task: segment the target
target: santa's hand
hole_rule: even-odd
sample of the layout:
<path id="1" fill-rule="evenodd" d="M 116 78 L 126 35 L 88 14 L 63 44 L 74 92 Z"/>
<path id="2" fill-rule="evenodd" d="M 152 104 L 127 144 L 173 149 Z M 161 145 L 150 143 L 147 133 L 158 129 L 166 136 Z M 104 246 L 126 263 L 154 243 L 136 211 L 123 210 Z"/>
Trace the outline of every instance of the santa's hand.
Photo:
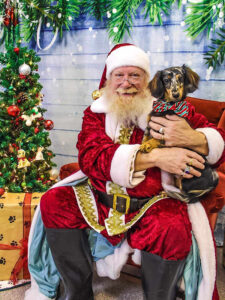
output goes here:
<path id="1" fill-rule="evenodd" d="M 151 117 L 149 124 L 151 128 L 150 132 L 153 138 L 164 141 L 165 146 L 171 147 L 175 146 L 188 148 L 199 152 L 205 155 L 209 154 L 208 153 L 208 146 L 206 138 L 204 134 L 191 128 L 187 121 L 183 118 L 179 117 L 176 115 L 166 115 L 166 117 Z"/>
<path id="2" fill-rule="evenodd" d="M 186 178 L 191 178 L 195 176 L 200 177 L 202 173 L 195 169 L 204 169 L 204 163 L 205 161 L 203 157 L 195 152 L 187 149 L 175 147 L 170 148 L 154 148 L 151 152 L 147 153 L 142 153 L 139 151 L 136 156 L 135 163 L 135 171 L 140 171 L 148 169 L 148 168 L 157 167 L 169 173 L 177 175 L 181 175 Z"/>
<path id="3" fill-rule="evenodd" d="M 175 147 L 169 148 L 160 148 L 152 150 L 151 154 L 152 158 L 155 162 L 155 166 L 159 167 L 160 169 L 173 174 L 182 176 L 185 178 L 192 178 L 193 176 L 200 177 L 202 173 L 195 169 L 200 169 L 200 170 L 205 168 L 204 163 L 205 161 L 202 156 L 193 151 L 181 148 Z"/>

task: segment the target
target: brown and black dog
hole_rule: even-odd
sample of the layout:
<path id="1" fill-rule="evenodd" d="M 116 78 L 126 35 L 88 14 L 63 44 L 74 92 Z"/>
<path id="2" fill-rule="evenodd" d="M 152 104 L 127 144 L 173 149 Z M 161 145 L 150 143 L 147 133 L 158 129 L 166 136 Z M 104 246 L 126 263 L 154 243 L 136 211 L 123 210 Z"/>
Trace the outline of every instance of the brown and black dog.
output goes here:
<path id="1" fill-rule="evenodd" d="M 154 102 L 152 111 L 149 115 L 148 121 L 150 121 L 151 116 L 164 116 L 170 114 L 177 114 L 177 115 L 185 118 L 187 115 L 187 107 L 184 100 L 188 94 L 194 92 L 198 87 L 200 77 L 192 69 L 184 65 L 180 67 L 171 67 L 157 72 L 149 85 L 150 90 L 153 97 L 158 99 Z M 192 202 L 198 201 L 200 197 L 214 188 L 215 188 L 218 182 L 218 176 L 216 172 L 211 169 L 209 165 L 205 163 L 205 170 L 198 170 L 202 173 L 201 177 L 194 177 L 190 179 L 185 179 L 180 177 L 176 180 L 176 184 L 181 190 L 182 195 L 176 195 L 181 201 Z M 140 151 L 146 153 L 157 147 L 164 147 L 164 141 L 157 140 L 151 137 L 150 132 L 150 127 L 147 126 L 142 144 L 140 147 Z"/>
<path id="2" fill-rule="evenodd" d="M 157 72 L 152 80 L 150 81 L 149 86 L 151 93 L 153 97 L 157 98 L 158 101 L 162 101 L 166 103 L 170 103 L 173 107 L 173 103 L 177 103 L 184 100 L 188 93 L 194 92 L 198 87 L 199 80 L 200 78 L 197 73 L 196 73 L 187 66 L 183 65 L 182 67 L 171 67 Z M 147 126 L 144 138 L 143 143 L 140 148 L 140 152 L 150 152 L 154 148 L 163 146 L 163 141 L 156 140 L 151 138 L 150 133 L 150 128 L 151 127 Z M 164 116 L 170 114 L 175 114 L 174 110 L 170 109 L 162 111 L 161 112 L 157 105 L 152 107 L 154 108 L 150 114 L 148 121 L 150 121 L 151 116 Z"/>

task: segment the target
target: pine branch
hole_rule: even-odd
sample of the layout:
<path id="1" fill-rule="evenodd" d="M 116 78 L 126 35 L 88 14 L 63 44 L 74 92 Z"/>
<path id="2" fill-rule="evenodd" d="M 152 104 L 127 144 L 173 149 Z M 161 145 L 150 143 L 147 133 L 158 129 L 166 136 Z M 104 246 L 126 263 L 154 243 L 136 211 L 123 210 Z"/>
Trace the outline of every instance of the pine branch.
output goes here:
<path id="1" fill-rule="evenodd" d="M 167 1 L 159 0 L 146 0 L 145 6 L 144 11 L 145 9 L 145 16 L 143 17 L 147 18 L 148 15 L 149 17 L 149 22 L 153 24 L 158 20 L 159 24 L 162 25 L 163 23 L 161 15 L 161 12 L 163 12 L 167 15 L 169 15 L 170 10 L 174 0 L 165 0 Z"/>
<path id="2" fill-rule="evenodd" d="M 225 6 L 225 4 L 220 0 L 202 0 L 201 2 L 195 3 L 191 3 L 189 7 L 187 7 L 191 9 L 191 13 L 186 16 L 185 18 L 185 22 L 188 26 L 187 30 L 186 28 L 187 35 L 194 39 L 200 34 L 206 30 L 208 37 L 210 32 L 211 28 L 215 28 L 215 25 L 218 20 L 220 11 L 220 9 L 218 5 L 223 3 L 223 7 L 222 9 L 224 12 Z"/>
<path id="3" fill-rule="evenodd" d="M 219 33 L 218 31 L 217 34 L 219 37 L 219 39 L 212 39 L 211 41 L 213 45 L 208 48 L 212 49 L 206 53 L 205 52 L 204 59 L 206 60 L 206 64 L 209 66 L 211 66 L 215 69 L 218 66 L 222 65 L 223 61 L 224 63 L 225 53 L 225 28 L 221 28 Z"/>
<path id="4" fill-rule="evenodd" d="M 22 18 L 22 32 L 24 36 L 25 41 L 29 41 L 36 33 L 40 18 L 42 18 L 43 23 L 46 24 L 48 23 L 52 27 L 54 32 L 55 32 L 58 27 L 61 37 L 62 35 L 64 25 L 66 29 L 69 29 L 72 24 L 72 20 L 78 16 L 80 11 L 80 0 L 69 0 L 71 1 L 63 0 L 54 1 L 50 0 L 24 0 L 23 5 L 23 9 L 24 15 Z"/>
<path id="5" fill-rule="evenodd" d="M 81 2 L 81 7 L 84 11 L 84 13 L 86 13 L 90 15 L 95 17 L 98 20 L 103 20 L 103 19 L 106 15 L 107 10 L 108 10 L 110 5 L 109 1 L 101 0 L 85 0 Z"/>
<path id="6" fill-rule="evenodd" d="M 121 41 L 126 31 L 130 36 L 130 28 L 132 28 L 133 24 L 133 18 L 135 17 L 135 13 L 142 1 L 140 0 L 112 0 L 111 3 L 109 12 L 111 13 L 111 17 L 109 19 L 108 23 L 108 27 L 109 37 L 112 38 L 115 43 L 117 43 Z"/>

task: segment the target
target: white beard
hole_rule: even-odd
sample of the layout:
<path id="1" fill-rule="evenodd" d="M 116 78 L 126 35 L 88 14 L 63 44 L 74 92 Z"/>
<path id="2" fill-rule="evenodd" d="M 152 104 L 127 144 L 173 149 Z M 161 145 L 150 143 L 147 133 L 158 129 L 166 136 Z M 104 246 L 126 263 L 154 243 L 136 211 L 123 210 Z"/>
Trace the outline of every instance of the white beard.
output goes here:
<path id="1" fill-rule="evenodd" d="M 147 112 L 150 113 L 151 109 L 152 97 L 150 91 L 146 86 L 141 92 L 136 95 L 126 96 L 119 95 L 116 93 L 113 94 L 111 90 L 109 85 L 106 84 L 106 86 L 103 90 L 103 93 L 106 97 L 107 101 L 109 101 L 109 107 L 110 111 L 114 113 L 118 121 L 125 127 L 129 127 L 133 126 L 138 125 L 138 120 L 141 115 Z M 134 92 L 134 88 L 129 89 L 125 92 Z"/>

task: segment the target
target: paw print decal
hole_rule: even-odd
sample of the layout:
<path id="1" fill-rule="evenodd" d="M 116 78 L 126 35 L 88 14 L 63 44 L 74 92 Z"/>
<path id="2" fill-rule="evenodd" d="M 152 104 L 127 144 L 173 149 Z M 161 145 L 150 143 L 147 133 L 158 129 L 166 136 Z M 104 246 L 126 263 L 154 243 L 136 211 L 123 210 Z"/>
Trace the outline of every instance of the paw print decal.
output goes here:
<path id="1" fill-rule="evenodd" d="M 3 234 L 0 234 L 0 241 L 3 240 L 3 236 L 4 238 Z"/>
<path id="2" fill-rule="evenodd" d="M 11 223 L 15 222 L 16 218 L 15 216 L 10 216 L 8 220 L 9 220 L 10 224 Z"/>
<path id="3" fill-rule="evenodd" d="M 6 261 L 4 257 L 1 257 L 0 260 L 0 264 L 1 264 L 5 265 Z"/>
<path id="4" fill-rule="evenodd" d="M 24 225 L 26 228 L 30 227 L 30 221 L 26 221 L 25 220 Z"/>
<path id="5" fill-rule="evenodd" d="M 14 246 L 18 246 L 18 243 L 17 242 L 13 240 L 10 244 L 10 245 Z"/>
<path id="6" fill-rule="evenodd" d="M 3 209 L 4 207 L 4 203 L 0 203 L 0 209 Z"/>

